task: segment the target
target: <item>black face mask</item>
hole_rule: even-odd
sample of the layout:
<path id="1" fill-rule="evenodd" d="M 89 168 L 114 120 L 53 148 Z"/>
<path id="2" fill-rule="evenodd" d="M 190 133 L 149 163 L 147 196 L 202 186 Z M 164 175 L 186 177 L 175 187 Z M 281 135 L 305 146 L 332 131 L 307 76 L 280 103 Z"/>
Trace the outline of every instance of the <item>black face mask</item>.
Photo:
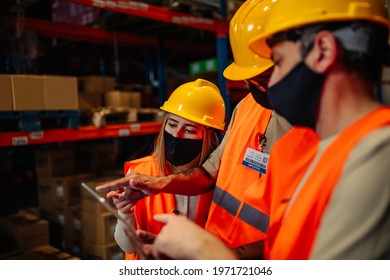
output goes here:
<path id="1" fill-rule="evenodd" d="M 257 86 L 251 83 L 248 83 L 251 94 L 255 101 L 263 107 L 267 109 L 272 109 L 272 108 L 269 102 L 266 92 L 261 91 Z"/>
<path id="2" fill-rule="evenodd" d="M 284 117 L 294 126 L 299 126 L 308 127 L 315 129 L 319 101 L 324 80 L 324 75 L 316 73 L 313 71 L 302 61 L 289 73 L 280 81 L 268 89 L 267 94 L 271 107 L 279 114 Z"/>
<path id="3" fill-rule="evenodd" d="M 168 161 L 175 166 L 180 166 L 188 163 L 192 161 L 195 157 L 199 155 L 202 149 L 203 139 L 198 139 L 200 140 L 193 139 L 177 138 L 173 136 L 168 132 L 164 131 L 165 156 Z"/>

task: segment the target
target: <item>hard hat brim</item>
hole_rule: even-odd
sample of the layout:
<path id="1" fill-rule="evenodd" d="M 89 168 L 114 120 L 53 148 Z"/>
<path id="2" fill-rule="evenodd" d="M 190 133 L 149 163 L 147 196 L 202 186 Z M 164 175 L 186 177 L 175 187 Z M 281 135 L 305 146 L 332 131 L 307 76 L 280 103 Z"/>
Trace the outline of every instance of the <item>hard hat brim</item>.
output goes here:
<path id="1" fill-rule="evenodd" d="M 265 59 L 264 61 L 264 65 L 257 67 L 244 67 L 240 66 L 234 62 L 229 65 L 224 71 L 223 73 L 224 77 L 230 80 L 235 81 L 240 81 L 250 79 L 261 74 L 272 67 L 274 63 L 270 60 L 268 63 Z"/>

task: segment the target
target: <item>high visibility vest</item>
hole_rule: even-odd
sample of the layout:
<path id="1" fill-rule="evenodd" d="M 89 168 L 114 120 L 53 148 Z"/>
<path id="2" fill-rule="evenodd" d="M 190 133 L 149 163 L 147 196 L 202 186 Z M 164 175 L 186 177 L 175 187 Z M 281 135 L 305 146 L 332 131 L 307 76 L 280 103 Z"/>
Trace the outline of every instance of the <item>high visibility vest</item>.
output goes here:
<path id="1" fill-rule="evenodd" d="M 259 147 L 259 139 L 261 135 L 265 134 L 271 115 L 272 111 L 261 107 L 254 100 L 250 94 L 243 99 L 241 104 L 237 111 L 223 154 L 217 180 L 212 203 L 210 208 L 208 220 L 206 224 L 206 230 L 221 238 L 228 247 L 235 248 L 264 239 L 269 223 L 269 219 L 268 210 L 262 199 L 263 193 L 262 185 L 263 187 L 264 176 L 260 177 L 260 173 L 242 164 L 247 147 L 255 148 Z"/>
<path id="2" fill-rule="evenodd" d="M 269 251 L 274 241 L 275 232 L 278 228 L 278 225 L 281 221 L 290 201 L 296 187 L 301 180 L 310 164 L 314 158 L 318 149 L 318 145 L 320 141 L 316 132 L 310 128 L 294 127 L 275 143 L 272 149 L 268 167 L 265 186 L 266 190 L 265 199 L 270 205 L 270 224 L 264 246 L 264 258 L 269 259 Z"/>
<path id="3" fill-rule="evenodd" d="M 281 222 L 274 224 L 276 228 L 269 232 L 270 237 L 274 240 L 269 252 L 269 259 L 309 259 L 316 237 L 318 228 L 329 201 L 336 186 L 340 178 L 349 155 L 356 145 L 365 137 L 370 133 L 379 128 L 390 124 L 390 107 L 382 107 L 368 114 L 344 130 L 326 149 L 293 203 Z M 284 171 L 280 171 L 281 176 Z"/>
<path id="4" fill-rule="evenodd" d="M 159 233 L 164 224 L 154 220 L 153 216 L 157 214 L 175 213 L 177 210 L 174 194 L 161 193 L 156 195 L 146 197 L 135 204 L 135 214 L 136 228 L 144 230 L 155 234 Z M 133 172 L 135 172 L 152 176 L 162 176 L 162 175 L 158 167 L 157 160 L 152 156 L 148 156 L 143 158 L 131 161 L 125 163 L 124 170 L 126 176 L 129 169 Z M 194 222 L 203 227 L 204 227 L 206 222 L 209 208 L 211 203 L 213 193 L 212 191 L 205 194 L 199 195 L 198 200 L 197 210 Z M 126 254 L 126 259 L 134 259 L 134 254 Z"/>

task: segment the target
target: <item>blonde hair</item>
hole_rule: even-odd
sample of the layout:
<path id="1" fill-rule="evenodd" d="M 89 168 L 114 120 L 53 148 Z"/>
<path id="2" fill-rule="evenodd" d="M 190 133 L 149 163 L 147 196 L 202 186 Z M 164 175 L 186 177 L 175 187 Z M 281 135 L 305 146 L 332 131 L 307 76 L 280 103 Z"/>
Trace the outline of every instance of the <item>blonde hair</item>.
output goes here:
<path id="1" fill-rule="evenodd" d="M 156 159 L 161 173 L 163 175 L 169 175 L 172 169 L 171 167 L 172 165 L 167 161 L 165 156 L 164 133 L 165 127 L 169 117 L 171 113 L 166 113 L 166 114 L 162 123 L 162 128 L 157 137 L 155 141 L 154 150 L 152 154 Z M 196 165 L 199 166 L 203 164 L 206 160 L 212 151 L 216 149 L 219 144 L 219 139 L 217 134 L 215 130 L 209 127 L 203 125 L 204 129 L 203 130 L 203 140 L 202 149 L 200 153 L 200 156 Z"/>

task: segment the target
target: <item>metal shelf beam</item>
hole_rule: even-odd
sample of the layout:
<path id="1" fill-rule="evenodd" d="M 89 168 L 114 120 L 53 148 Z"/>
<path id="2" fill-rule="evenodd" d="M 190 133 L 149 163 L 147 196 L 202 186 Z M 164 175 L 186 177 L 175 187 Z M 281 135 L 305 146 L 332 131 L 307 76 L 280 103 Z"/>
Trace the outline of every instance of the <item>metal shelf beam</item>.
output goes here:
<path id="1" fill-rule="evenodd" d="M 79 141 L 96 139 L 125 137 L 141 135 L 156 134 L 160 132 L 161 126 L 161 122 L 142 122 L 138 123 L 108 125 L 100 128 L 92 126 L 84 126 L 77 129 L 55 129 L 32 132 L 0 132 L 0 147 L 12 147 L 24 145 L 42 144 L 60 142 Z"/>
<path id="2" fill-rule="evenodd" d="M 100 44 L 107 44 L 112 45 L 114 41 L 118 43 L 118 45 L 132 47 L 151 47 L 155 49 L 159 48 L 159 42 L 157 38 L 148 36 L 144 36 L 128 33 L 107 31 L 103 29 L 99 28 L 75 25 L 71 25 L 66 23 L 59 23 L 46 20 L 30 18 L 14 18 L 13 24 L 16 25 L 18 20 L 22 21 L 25 28 L 36 32 L 40 36 L 74 41 L 95 43 Z M 191 45 L 186 47 L 186 51 L 193 52 L 214 53 L 215 49 L 211 46 L 199 45 Z M 179 42 L 172 40 L 167 40 L 165 44 L 168 49 L 178 48 Z"/>
<path id="3" fill-rule="evenodd" d="M 153 20 L 161 21 L 169 23 L 176 24 L 193 28 L 217 32 L 219 28 L 219 22 L 214 20 L 177 12 L 165 8 L 136 1 L 104 0 L 65 0 L 67 1 L 108 10 L 119 13 L 123 13 L 146 18 Z"/>

